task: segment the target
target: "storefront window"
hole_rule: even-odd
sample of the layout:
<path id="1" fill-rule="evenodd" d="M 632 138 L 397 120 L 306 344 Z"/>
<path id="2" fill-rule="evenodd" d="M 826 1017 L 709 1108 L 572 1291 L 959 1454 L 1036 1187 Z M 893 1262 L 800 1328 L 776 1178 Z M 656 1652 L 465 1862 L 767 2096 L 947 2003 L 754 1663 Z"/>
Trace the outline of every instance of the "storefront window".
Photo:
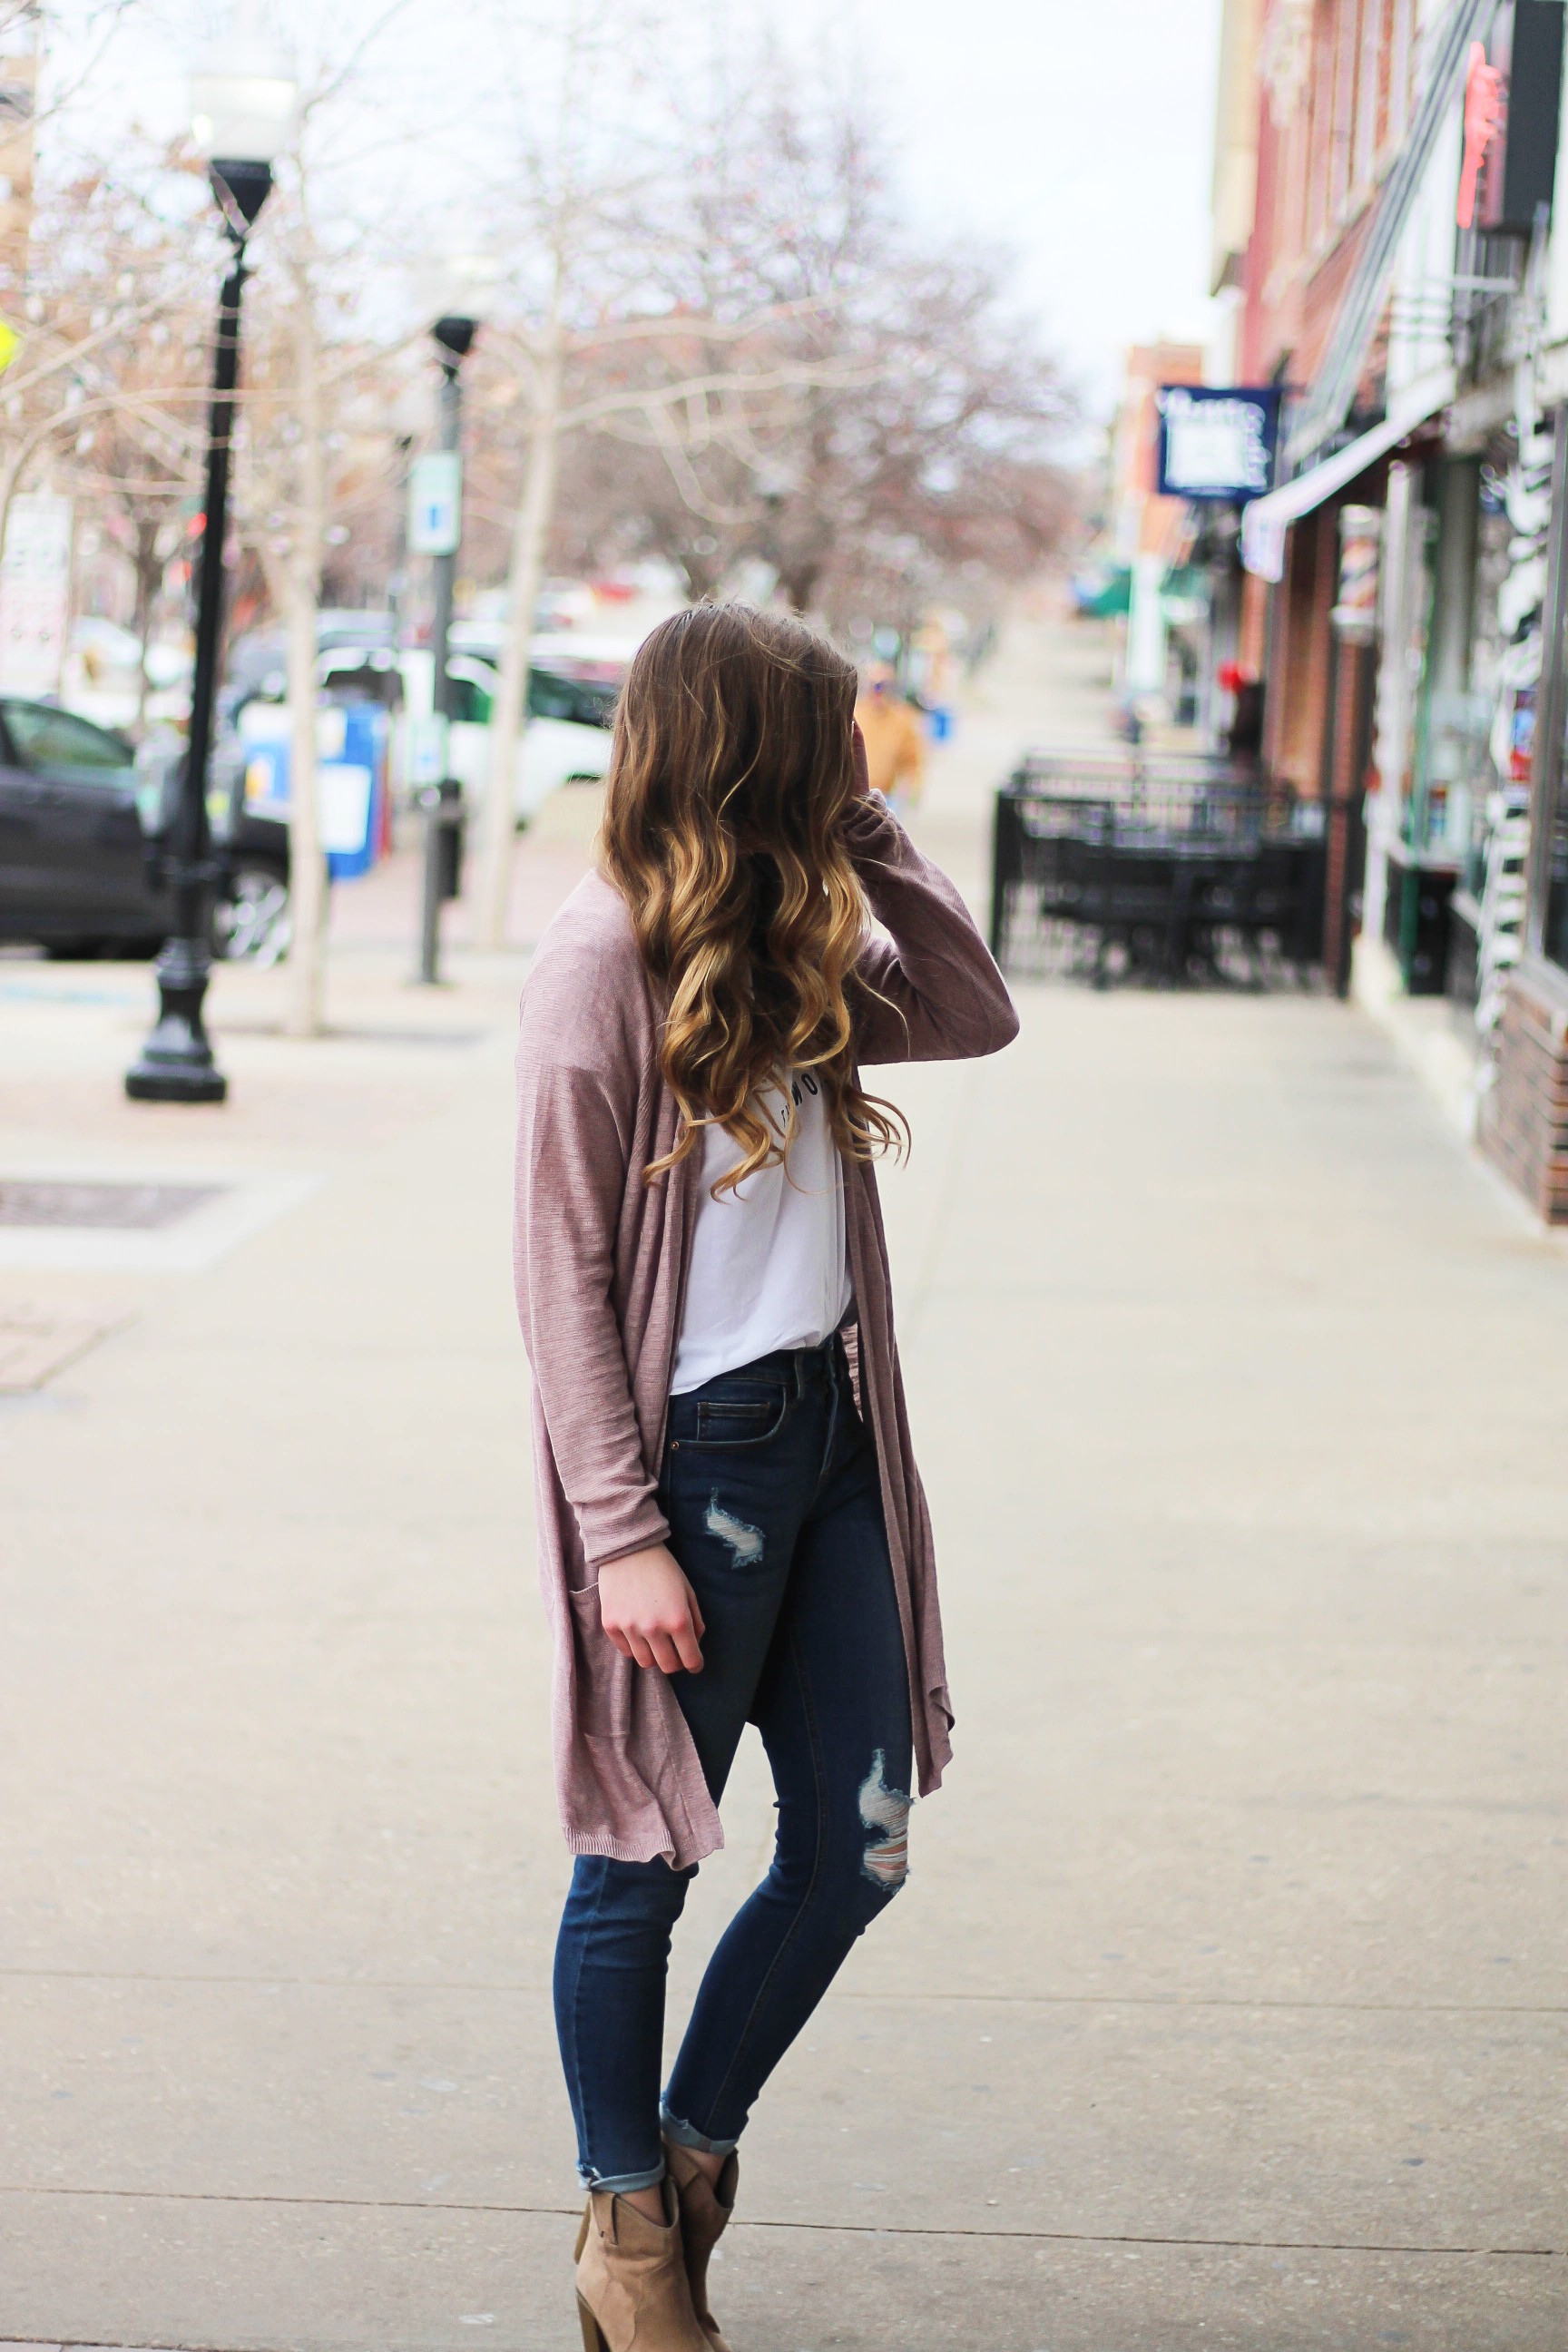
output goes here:
<path id="1" fill-rule="evenodd" d="M 1532 818 L 1546 838 L 1536 844 L 1531 887 L 1544 900 L 1540 909 L 1540 945 L 1544 955 L 1558 966 L 1568 970 L 1568 719 L 1560 719 L 1556 729 L 1557 754 L 1553 772 L 1536 781 L 1539 801 Z M 1560 616 L 1559 662 L 1568 670 L 1568 626 Z M 1568 519 L 1556 512 L 1553 517 L 1553 530 L 1561 534 Z M 1563 410 L 1557 410 L 1558 430 L 1563 430 Z M 1561 562 L 1563 551 L 1559 547 L 1556 560 Z"/>
<path id="2" fill-rule="evenodd" d="M 1479 800 L 1483 805 L 1489 780 L 1488 739 L 1492 709 L 1485 691 L 1476 692 L 1472 674 L 1478 581 L 1483 543 L 1493 518 L 1484 516 L 1481 462 L 1461 457 L 1434 466 L 1429 488 L 1436 509 L 1426 541 L 1428 620 L 1413 800 L 1408 828 L 1409 844 L 1417 853 L 1456 866 L 1465 878 L 1471 864 Z"/>

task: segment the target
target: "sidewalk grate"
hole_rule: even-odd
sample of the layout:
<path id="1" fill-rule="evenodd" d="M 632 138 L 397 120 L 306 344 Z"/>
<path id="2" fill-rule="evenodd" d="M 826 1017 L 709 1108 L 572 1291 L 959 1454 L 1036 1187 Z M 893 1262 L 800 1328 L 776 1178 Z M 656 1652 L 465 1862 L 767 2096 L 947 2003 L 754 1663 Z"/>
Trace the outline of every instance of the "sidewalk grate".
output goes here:
<path id="1" fill-rule="evenodd" d="M 153 1231 L 165 1228 L 221 1196 L 227 1188 L 220 1185 L 0 1180 L 0 1227 Z"/>

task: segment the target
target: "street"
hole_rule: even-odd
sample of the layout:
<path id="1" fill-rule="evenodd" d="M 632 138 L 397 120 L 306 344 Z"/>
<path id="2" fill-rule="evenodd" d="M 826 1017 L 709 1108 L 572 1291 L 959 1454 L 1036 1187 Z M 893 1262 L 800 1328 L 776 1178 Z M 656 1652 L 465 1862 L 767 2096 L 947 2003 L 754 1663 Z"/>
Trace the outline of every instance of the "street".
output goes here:
<path id="1" fill-rule="evenodd" d="M 1020 1043 L 994 1062 L 889 1074 L 917 1138 L 910 1165 L 884 1178 L 912 1419 L 937 1529 L 958 1722 L 949 1785 L 915 1812 L 909 1891 L 858 1951 L 758 2114 L 713 2296 L 736 2352 L 1175 2352 L 1406 2345 L 1461 2352 L 1556 2352 L 1568 2336 L 1568 2165 L 1563 2137 L 1568 1259 L 1457 1137 L 1363 1013 L 1319 993 L 1095 992 L 1024 987 Z M 38 1387 L 1 1397 L 1 2339 L 39 2345 L 544 2352 L 574 2340 L 569 2256 L 579 2206 L 549 2011 L 548 1964 L 567 1868 L 550 1800 L 546 1652 L 531 1565 L 526 1370 L 509 1283 L 510 1049 L 525 953 L 450 949 L 447 989 L 409 989 L 416 879 L 403 862 L 337 895 L 325 1039 L 277 1034 L 284 973 L 221 970 L 209 1005 L 231 1104 L 198 1112 L 120 1098 L 153 992 L 146 967 L 0 960 L 3 1172 L 212 1185 L 182 1263 L 177 1223 L 105 1244 L 0 1228 L 0 1325 L 104 1334 Z M 974 689 L 915 827 L 980 900 L 989 791 L 1024 740 L 1103 726 L 1102 638 L 1050 618 L 1020 624 Z M 701 1872 L 677 1948 L 672 2011 L 768 1851 L 771 1795 L 753 1740 L 726 1802 L 728 1850 Z M 584 864 L 594 795 L 578 788 L 519 852 L 517 939 L 531 938 Z"/>

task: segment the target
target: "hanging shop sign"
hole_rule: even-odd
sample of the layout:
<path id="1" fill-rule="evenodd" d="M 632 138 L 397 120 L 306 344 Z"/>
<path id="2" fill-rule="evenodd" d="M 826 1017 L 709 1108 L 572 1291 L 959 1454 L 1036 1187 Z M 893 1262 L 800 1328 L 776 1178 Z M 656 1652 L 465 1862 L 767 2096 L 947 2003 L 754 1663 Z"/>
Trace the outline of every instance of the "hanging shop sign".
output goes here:
<path id="1" fill-rule="evenodd" d="M 1470 47 L 1468 58 L 1463 111 L 1463 154 L 1456 212 L 1457 226 L 1468 230 L 1473 225 L 1480 173 L 1488 152 L 1501 126 L 1504 115 L 1503 73 L 1488 63 L 1484 44 L 1477 40 Z"/>
<path id="2" fill-rule="evenodd" d="M 1458 226 L 1528 238 L 1551 216 L 1556 179 L 1564 47 L 1564 0 L 1513 0 L 1497 12 L 1487 47 L 1475 39 L 1468 49 L 1463 110 L 1463 158 L 1457 208 Z"/>
<path id="3" fill-rule="evenodd" d="M 0 689 L 30 698 L 58 692 L 69 618 L 72 537 L 72 503 L 68 499 L 41 492 L 18 494 L 11 499 L 0 566 Z"/>
<path id="4" fill-rule="evenodd" d="M 1342 507 L 1339 516 L 1340 549 L 1339 593 L 1330 620 L 1339 636 L 1349 644 L 1371 644 L 1376 633 L 1379 568 L 1384 518 L 1382 510 L 1355 503 Z"/>
<path id="5" fill-rule="evenodd" d="M 1280 396 L 1279 387 L 1224 387 L 1173 385 L 1162 387 L 1157 394 L 1159 418 L 1158 492 L 1195 501 L 1241 504 L 1267 493 L 1271 484 L 1278 436 Z"/>

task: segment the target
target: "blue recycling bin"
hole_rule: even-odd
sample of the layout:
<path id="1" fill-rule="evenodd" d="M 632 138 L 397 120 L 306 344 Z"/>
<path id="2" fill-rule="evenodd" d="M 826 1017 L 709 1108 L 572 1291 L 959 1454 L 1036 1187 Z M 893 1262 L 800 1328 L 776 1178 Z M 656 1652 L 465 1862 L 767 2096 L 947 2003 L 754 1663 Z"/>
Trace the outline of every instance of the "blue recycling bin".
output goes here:
<path id="1" fill-rule="evenodd" d="M 389 716 L 379 705 L 329 706 L 320 712 L 319 789 L 321 834 L 330 879 L 336 881 L 362 877 L 377 862 L 384 840 L 391 725 Z M 246 713 L 242 730 L 246 744 L 245 804 L 251 814 L 287 822 L 290 802 L 290 716 L 283 706 L 252 706 Z"/>

